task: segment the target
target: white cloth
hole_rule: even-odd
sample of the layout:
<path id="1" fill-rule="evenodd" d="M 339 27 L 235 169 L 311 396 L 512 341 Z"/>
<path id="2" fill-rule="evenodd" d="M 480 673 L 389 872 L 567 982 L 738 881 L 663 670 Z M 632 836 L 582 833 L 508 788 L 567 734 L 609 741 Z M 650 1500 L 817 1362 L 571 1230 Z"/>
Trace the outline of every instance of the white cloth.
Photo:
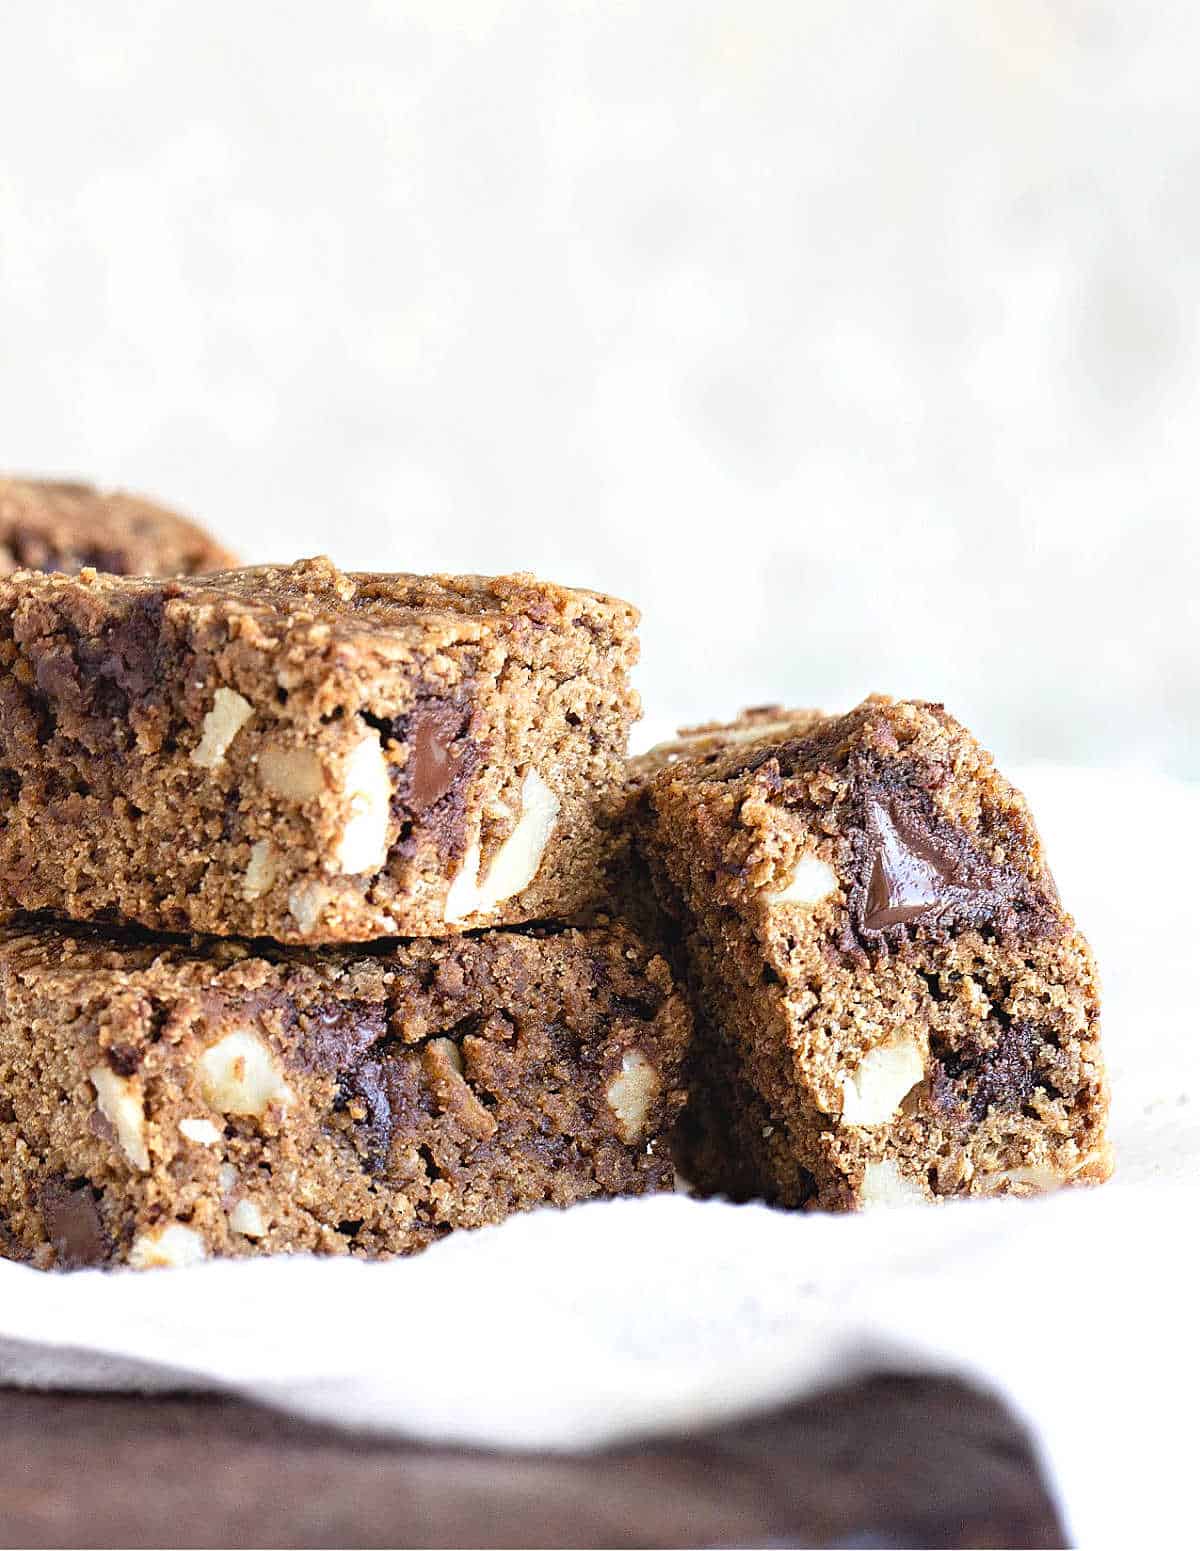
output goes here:
<path id="1" fill-rule="evenodd" d="M 1085 1547 L 1177 1539 L 1192 1522 L 1193 1406 L 1199 1368 L 1194 1238 L 1200 1215 L 1200 1050 L 1190 983 L 1200 923 L 1200 889 L 1194 875 L 1200 789 L 1139 775 L 1040 769 L 1025 775 L 1062 891 L 1095 943 L 1107 985 L 1105 1036 L 1113 1081 L 1118 1177 L 1105 1188 L 1028 1201 L 984 1201 L 832 1218 L 668 1197 L 527 1214 L 496 1228 L 454 1236 L 414 1260 L 380 1265 L 301 1258 L 203 1265 L 176 1272 L 50 1275 L 0 1262 L 0 1379 L 38 1386 L 158 1389 L 185 1384 L 226 1388 L 323 1421 L 482 1445 L 561 1450 L 716 1420 L 878 1369 L 959 1374 L 1002 1395 L 1030 1426 L 1071 1533 Z"/>

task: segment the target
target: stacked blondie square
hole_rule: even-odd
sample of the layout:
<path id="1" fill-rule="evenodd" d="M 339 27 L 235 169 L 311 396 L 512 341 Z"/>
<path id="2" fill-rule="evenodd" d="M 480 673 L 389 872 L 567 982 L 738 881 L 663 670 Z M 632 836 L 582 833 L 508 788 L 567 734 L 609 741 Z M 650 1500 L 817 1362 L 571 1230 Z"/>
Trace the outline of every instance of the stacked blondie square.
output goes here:
<path id="1" fill-rule="evenodd" d="M 872 699 L 844 718 L 771 709 L 700 729 L 629 763 L 637 613 L 616 599 L 519 577 L 344 575 L 326 560 L 182 575 L 228 558 L 191 529 L 195 567 L 181 563 L 179 518 L 73 487 L 0 486 L 7 552 L 57 567 L 0 575 L 0 1252 L 45 1265 L 181 1265 L 211 1256 L 304 1250 L 386 1256 L 535 1205 L 673 1188 L 675 1158 L 702 1191 L 831 1210 L 977 1194 L 1022 1194 L 1105 1178 L 1111 1167 L 1091 951 L 1059 901 L 1029 809 L 970 735 L 937 705 Z M 141 537 L 122 549 L 121 524 L 136 509 Z M 108 567 L 100 569 L 93 531 L 106 521 Z M 40 511 L 43 549 L 18 530 Z"/>
<path id="2" fill-rule="evenodd" d="M 0 949 L 0 1215 L 10 1249 L 43 1264 L 179 1265 L 212 1255 L 297 1250 L 383 1254 L 418 1249 L 455 1227 L 490 1223 L 522 1207 L 671 1187 L 675 1175 L 663 1140 L 684 1099 L 679 1076 L 691 1019 L 664 960 L 600 910 L 629 728 L 639 709 L 628 678 L 636 653 L 636 612 L 613 599 L 524 579 L 343 575 L 325 560 L 172 579 L 22 571 L 0 579 L 0 765 L 4 796 L 0 874 L 9 920 Z"/>

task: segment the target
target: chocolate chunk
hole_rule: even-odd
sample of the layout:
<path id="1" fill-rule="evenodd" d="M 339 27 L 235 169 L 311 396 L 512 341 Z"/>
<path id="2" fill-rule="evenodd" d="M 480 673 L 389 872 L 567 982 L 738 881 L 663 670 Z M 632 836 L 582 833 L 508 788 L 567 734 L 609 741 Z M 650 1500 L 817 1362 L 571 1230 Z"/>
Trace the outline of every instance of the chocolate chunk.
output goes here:
<path id="1" fill-rule="evenodd" d="M 308 1069 L 340 1076 L 356 1068 L 373 1045 L 386 1036 L 387 1004 L 347 998 L 340 1001 L 332 1001 L 304 1016 L 300 1023 L 297 1043 L 302 1064 Z"/>
<path id="2" fill-rule="evenodd" d="M 1005 1021 L 995 1031 L 994 1043 L 989 1047 L 943 1053 L 936 1062 L 931 1083 L 931 1094 L 934 1112 L 947 1119 L 969 1117 L 974 1124 L 983 1121 L 991 1108 L 1010 1112 L 1025 1103 L 1037 1085 L 1034 1064 L 1038 1035 L 1035 1026 L 1026 1020 Z"/>
<path id="3" fill-rule="evenodd" d="M 458 759 L 451 750 L 461 723 L 461 715 L 452 706 L 431 702 L 419 706 L 412 714 L 409 725 L 411 745 L 408 801 L 412 810 L 420 814 L 445 796 L 452 788 L 457 771 Z"/>
<path id="4" fill-rule="evenodd" d="M 162 661 L 165 648 L 162 637 L 165 602 L 170 587 L 154 587 L 132 600 L 125 617 L 114 622 L 104 630 L 99 651 L 81 655 L 90 657 L 89 668 L 115 683 L 124 693 L 132 697 L 143 697 L 158 684 L 162 676 Z"/>
<path id="5" fill-rule="evenodd" d="M 362 1127 L 364 1162 L 369 1171 L 379 1173 L 386 1171 L 393 1132 L 393 1109 L 388 1077 L 388 1062 L 369 1058 L 361 1062 L 355 1070 L 341 1079 L 339 1087 L 342 1103 L 352 1104 L 355 1099 L 366 1112 Z"/>
<path id="6" fill-rule="evenodd" d="M 385 1078 L 385 1062 L 375 1057 L 375 1049 L 387 1039 L 387 1004 L 348 998 L 321 1006 L 301 1018 L 297 1027 L 298 1052 L 303 1066 L 336 1077 L 336 1110 L 350 1110 L 361 1123 L 360 1134 L 365 1167 L 374 1173 L 386 1169 L 392 1130 L 392 1114 Z"/>
<path id="7" fill-rule="evenodd" d="M 129 1077 L 135 1074 L 141 1065 L 142 1053 L 138 1047 L 125 1044 L 116 1044 L 108 1048 L 106 1055 L 107 1063 L 114 1072 L 123 1077 Z"/>
<path id="8" fill-rule="evenodd" d="M 39 644 L 32 648 L 31 653 L 38 691 L 63 704 L 78 706 L 80 697 L 78 666 L 69 647 L 59 642 L 50 641 L 43 649 Z"/>
<path id="9" fill-rule="evenodd" d="M 60 1179 L 52 1178 L 41 1184 L 38 1200 L 47 1236 L 54 1248 L 60 1265 L 69 1269 L 96 1265 L 107 1262 L 113 1246 L 105 1231 L 92 1189 L 86 1182 L 73 1189 Z"/>
<path id="10" fill-rule="evenodd" d="M 867 803 L 870 866 L 862 922 L 864 930 L 880 931 L 890 927 L 915 923 L 952 903 L 956 891 L 970 885 L 957 860 L 942 849 L 916 817 L 897 804 L 888 805 L 873 798 Z"/>
<path id="11" fill-rule="evenodd" d="M 465 741 L 469 712 L 449 701 L 431 697 L 418 701 L 411 713 L 395 718 L 382 718 L 363 712 L 363 719 L 378 731 L 386 747 L 389 742 L 409 745 L 409 757 L 398 799 L 404 811 L 412 818 L 420 817 L 452 792 L 461 775 L 474 767 L 471 745 Z"/>
<path id="12" fill-rule="evenodd" d="M 1054 890 L 1009 863 L 995 864 L 987 853 L 998 841 L 1010 856 L 1021 857 L 1024 841 L 1021 832 L 1004 828 L 975 837 L 944 819 L 918 783 L 873 771 L 857 773 L 863 825 L 853 836 L 856 878 L 843 946 L 851 953 L 880 946 L 917 927 L 944 935 L 966 927 L 985 929 L 1007 939 L 1019 933 L 1033 937 L 1061 934 L 1064 926 Z"/>

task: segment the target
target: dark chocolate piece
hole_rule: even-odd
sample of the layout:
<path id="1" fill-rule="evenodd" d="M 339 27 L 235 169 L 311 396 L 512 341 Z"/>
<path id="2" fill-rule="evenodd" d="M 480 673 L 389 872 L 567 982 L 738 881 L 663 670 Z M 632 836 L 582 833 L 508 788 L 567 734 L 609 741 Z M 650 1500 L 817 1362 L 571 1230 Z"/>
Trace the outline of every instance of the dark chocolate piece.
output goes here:
<path id="1" fill-rule="evenodd" d="M 1000 1024 L 991 1047 L 943 1053 L 936 1063 L 931 1082 L 931 1097 L 935 1112 L 948 1119 L 969 1117 L 974 1124 L 982 1121 L 992 1109 L 1012 1112 L 1027 1101 L 1041 1077 L 1035 1075 L 1035 1051 L 1040 1041 L 1035 1026 L 1024 1019 Z"/>
<path id="2" fill-rule="evenodd" d="M 63 1268 L 70 1269 L 102 1264 L 109 1259 L 112 1246 L 103 1226 L 92 1188 L 85 1183 L 73 1189 L 60 1179 L 49 1179 L 40 1186 L 38 1201 L 47 1235 Z"/>
<path id="3" fill-rule="evenodd" d="M 873 843 L 862 927 L 870 931 L 918 922 L 952 902 L 954 891 L 968 885 L 955 860 L 937 847 L 929 833 L 917 824 L 915 817 L 897 805 L 888 805 L 876 800 L 868 800 L 868 835 Z"/>
<path id="4" fill-rule="evenodd" d="M 453 751 L 453 745 L 462 717 L 452 706 L 427 703 L 415 710 L 410 720 L 412 747 L 408 801 L 413 812 L 422 813 L 447 794 L 452 789 L 460 759 Z"/>

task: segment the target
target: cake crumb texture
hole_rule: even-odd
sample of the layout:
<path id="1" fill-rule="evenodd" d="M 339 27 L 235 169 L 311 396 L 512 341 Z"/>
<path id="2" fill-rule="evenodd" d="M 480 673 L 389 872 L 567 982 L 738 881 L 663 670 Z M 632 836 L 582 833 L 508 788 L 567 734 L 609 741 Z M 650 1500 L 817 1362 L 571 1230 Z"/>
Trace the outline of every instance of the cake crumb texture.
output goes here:
<path id="1" fill-rule="evenodd" d="M 19 922 L 0 932 L 0 1247 L 40 1267 L 186 1265 L 206 1258 L 297 1251 L 382 1257 L 419 1250 L 452 1230 L 497 1222 L 518 1209 L 673 1188 L 675 1174 L 665 1140 L 683 1103 L 682 1062 L 690 1031 L 690 1015 L 665 963 L 622 926 L 602 920 L 586 930 L 543 928 L 316 953 L 226 942 L 172 942 L 114 930 Z"/>
<path id="2" fill-rule="evenodd" d="M 682 1129 L 682 1168 L 703 1190 L 791 1205 L 851 1210 L 968 1195 L 1026 1194 L 1108 1178 L 1113 1158 L 1105 1133 L 1108 1093 L 1100 1047 L 1098 979 L 1091 949 L 1062 905 L 1028 806 L 975 739 L 938 704 L 873 697 L 843 717 L 768 708 L 729 724 L 696 730 L 634 762 L 627 802 L 638 855 L 650 869 L 679 961 L 686 966 L 699 1019 L 690 1075 L 692 1098 Z"/>

